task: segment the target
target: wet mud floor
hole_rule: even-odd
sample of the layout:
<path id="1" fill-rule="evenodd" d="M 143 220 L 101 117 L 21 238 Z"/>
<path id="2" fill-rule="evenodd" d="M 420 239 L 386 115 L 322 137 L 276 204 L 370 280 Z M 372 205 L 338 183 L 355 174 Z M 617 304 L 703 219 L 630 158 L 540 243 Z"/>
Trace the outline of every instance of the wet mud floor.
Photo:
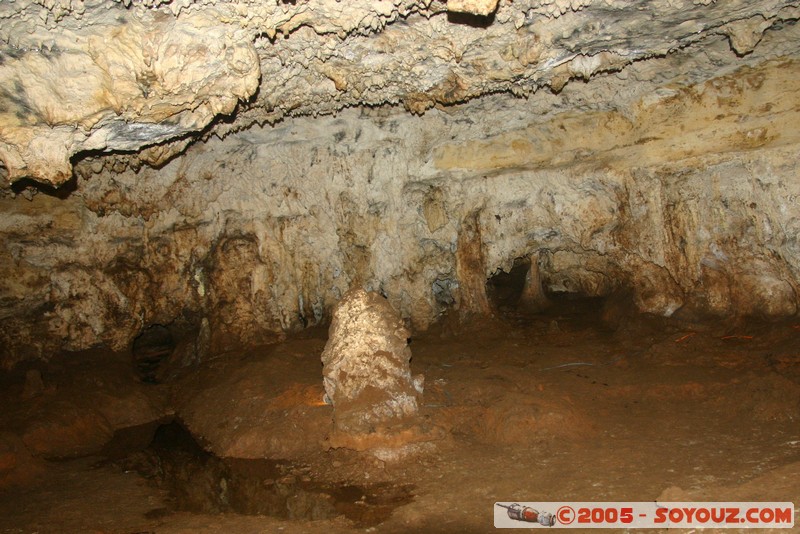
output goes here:
<path id="1" fill-rule="evenodd" d="M 311 400 L 295 426 L 281 427 L 292 458 L 224 460 L 209 454 L 179 419 L 161 424 L 147 448 L 111 447 L 106 456 L 47 463 L 33 481 L 0 494 L 0 532 L 105 532 L 134 533 L 221 532 L 492 532 L 494 501 L 752 501 L 791 501 L 800 506 L 800 326 L 796 322 L 719 324 L 624 318 L 613 330 L 600 319 L 600 309 L 592 303 L 566 301 L 543 315 L 506 314 L 499 318 L 457 328 L 442 326 L 412 340 L 412 372 L 426 375 L 422 424 L 437 430 L 405 458 L 395 459 L 326 448 L 317 422 L 329 420 L 331 408 L 315 400 L 322 391 L 319 357 L 325 342 L 325 329 L 310 330 L 279 346 L 219 356 L 174 386 L 179 396 L 188 380 L 196 387 L 211 376 L 235 374 L 243 366 L 262 365 L 272 396 L 299 391 Z M 220 398 L 208 412 L 245 421 L 258 406 L 239 401 L 236 414 Z"/>

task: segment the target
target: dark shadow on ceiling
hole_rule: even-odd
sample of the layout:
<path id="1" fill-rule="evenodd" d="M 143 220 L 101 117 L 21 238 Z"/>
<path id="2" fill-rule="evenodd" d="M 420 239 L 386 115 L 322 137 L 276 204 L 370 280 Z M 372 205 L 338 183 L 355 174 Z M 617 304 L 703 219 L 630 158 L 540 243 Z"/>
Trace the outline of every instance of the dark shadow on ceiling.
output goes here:
<path id="1" fill-rule="evenodd" d="M 10 187 L 13 192 L 18 195 L 29 189 L 34 190 L 37 194 L 39 193 L 58 198 L 63 200 L 69 197 L 77 188 L 77 179 L 74 174 L 69 180 L 57 187 L 50 184 L 42 183 L 29 178 L 23 178 L 13 183 Z"/>
<path id="2" fill-rule="evenodd" d="M 486 29 L 493 24 L 495 19 L 495 14 L 493 13 L 487 16 L 481 16 L 467 13 L 453 12 L 447 12 L 448 23 L 470 26 L 470 27 Z"/>

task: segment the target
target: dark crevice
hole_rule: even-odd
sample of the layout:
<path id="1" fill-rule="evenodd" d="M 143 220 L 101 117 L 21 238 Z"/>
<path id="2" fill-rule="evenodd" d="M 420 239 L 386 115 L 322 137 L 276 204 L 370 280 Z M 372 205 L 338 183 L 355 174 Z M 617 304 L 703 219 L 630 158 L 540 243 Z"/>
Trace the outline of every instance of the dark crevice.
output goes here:
<path id="1" fill-rule="evenodd" d="M 467 26 L 474 28 L 485 29 L 492 25 L 495 20 L 495 14 L 493 13 L 487 16 L 476 15 L 471 13 L 451 12 L 447 12 L 447 18 L 449 23 Z"/>
<path id="2" fill-rule="evenodd" d="M 235 513 L 251 515 L 263 515 L 292 520 L 320 520 L 344 516 L 360 528 L 378 525 L 388 519 L 394 509 L 413 500 L 414 485 L 383 483 L 366 486 L 319 483 L 309 476 L 309 467 L 273 459 L 253 460 L 220 458 L 206 451 L 180 422 L 174 421 L 157 427 L 151 444 L 145 449 L 131 454 L 115 464 L 127 471 L 135 471 L 169 493 L 168 510 L 159 510 L 159 515 L 167 515 L 173 510 L 207 513 Z"/>
<path id="3" fill-rule="evenodd" d="M 496 271 L 487 281 L 487 295 L 494 308 L 501 311 L 509 311 L 516 307 L 524 289 L 527 274 L 530 268 L 530 258 L 517 258 L 509 272 L 501 270 Z"/>
<path id="4" fill-rule="evenodd" d="M 10 186 L 13 193 L 19 195 L 28 196 L 32 196 L 39 193 L 58 198 L 63 200 L 69 197 L 73 192 L 77 190 L 77 180 L 74 175 L 68 180 L 57 187 L 47 183 L 39 182 L 30 178 L 23 178 L 16 181 Z M 0 170 L 0 179 L 2 177 L 4 166 Z"/>
<path id="5" fill-rule="evenodd" d="M 161 364 L 171 356 L 176 346 L 172 332 L 166 325 L 153 324 L 143 329 L 134 340 L 132 348 L 132 357 L 135 370 L 140 380 L 145 383 L 155 384 L 159 382 L 158 377 Z"/>

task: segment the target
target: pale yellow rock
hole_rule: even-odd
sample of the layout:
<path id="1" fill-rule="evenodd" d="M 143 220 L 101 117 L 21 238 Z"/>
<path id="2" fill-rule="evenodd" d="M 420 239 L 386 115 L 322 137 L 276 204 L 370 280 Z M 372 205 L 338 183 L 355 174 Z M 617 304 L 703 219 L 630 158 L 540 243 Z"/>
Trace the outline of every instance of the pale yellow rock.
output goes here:
<path id="1" fill-rule="evenodd" d="M 251 42 L 243 40 L 217 21 L 214 11 L 175 19 L 149 15 L 135 16 L 113 10 L 97 16 L 97 23 L 84 31 L 56 34 L 50 45 L 4 60 L 0 68 L 0 83 L 7 89 L 0 97 L 4 104 L 0 109 L 0 158 L 4 163 L 8 182 L 29 175 L 56 185 L 70 179 L 72 167 L 70 157 L 77 152 L 91 150 L 131 150 L 158 143 L 201 129 L 218 115 L 232 112 L 238 101 L 248 98 L 257 90 L 260 74 L 258 58 Z"/>
<path id="2" fill-rule="evenodd" d="M 493 13 L 497 7 L 498 3 L 498 0 L 447 0 L 447 9 L 450 11 L 465 13 L 482 16 L 487 16 Z"/>
<path id="3" fill-rule="evenodd" d="M 618 169 L 644 163 L 658 164 L 706 154 L 799 142 L 800 132 L 787 126 L 800 118 L 800 87 L 800 61 L 778 61 L 757 69 L 745 68 L 740 72 L 688 89 L 666 90 L 646 96 L 624 115 L 617 111 L 605 113 L 566 113 L 529 129 L 507 133 L 492 139 L 440 146 L 435 153 L 437 167 L 444 169 L 483 169 L 556 166 L 577 162 L 588 157 L 600 157 Z"/>
<path id="4" fill-rule="evenodd" d="M 428 229 L 432 234 L 446 225 L 448 221 L 448 216 L 444 202 L 442 192 L 438 189 L 433 189 L 425 200 L 423 206 L 423 212 Z"/>
<path id="5" fill-rule="evenodd" d="M 6 187 L 25 176 L 57 186 L 71 179 L 73 163 L 87 153 L 137 151 L 168 143 L 171 157 L 217 120 L 216 132 L 221 135 L 255 124 L 273 123 L 285 117 L 333 113 L 352 106 L 398 104 L 419 115 L 438 105 L 454 105 L 485 95 L 507 92 L 525 98 L 546 87 L 559 92 L 574 79 L 588 80 L 691 47 L 705 47 L 720 35 L 728 36 L 732 48 L 743 57 L 750 54 L 772 27 L 792 32 L 781 24 L 798 18 L 800 2 L 785 0 L 712 2 L 691 0 L 653 1 L 533 0 L 512 1 L 485 0 L 345 2 L 334 0 L 253 3 L 247 0 L 161 2 L 151 1 L 41 2 L 23 0 L 0 3 L 0 87 L 0 181 Z M 700 59 L 694 58 L 690 76 L 710 78 L 723 74 L 713 61 L 699 68 Z M 776 48 L 776 55 L 797 55 L 798 38 L 786 38 Z M 514 152 L 494 156 L 500 161 L 516 159 Z M 459 12 L 476 15 L 475 20 L 456 17 Z M 227 120 L 236 111 L 236 121 Z"/>
<path id="6" fill-rule="evenodd" d="M 417 416 L 423 385 L 423 375 L 412 377 L 410 369 L 411 350 L 408 345 L 410 334 L 399 315 L 383 297 L 376 293 L 355 288 L 346 294 L 334 309 L 327 343 L 321 355 L 323 380 L 327 400 L 334 407 L 333 422 L 334 432 L 354 439 L 367 439 L 379 429 L 388 434 L 394 433 L 388 428 L 411 422 Z"/>

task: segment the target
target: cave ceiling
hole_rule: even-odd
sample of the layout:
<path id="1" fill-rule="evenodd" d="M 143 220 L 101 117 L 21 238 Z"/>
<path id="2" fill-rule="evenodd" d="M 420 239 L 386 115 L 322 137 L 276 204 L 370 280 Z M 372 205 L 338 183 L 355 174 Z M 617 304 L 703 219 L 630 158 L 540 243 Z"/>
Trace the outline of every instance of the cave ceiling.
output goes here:
<path id="1" fill-rule="evenodd" d="M 334 114 L 347 107 L 403 106 L 409 113 L 424 114 L 429 108 L 457 105 L 485 95 L 505 93 L 524 99 L 543 92 L 559 94 L 567 83 L 583 83 L 628 69 L 632 64 L 682 55 L 680 75 L 689 82 L 719 76 L 745 62 L 767 32 L 786 35 L 772 41 L 772 57 L 795 57 L 800 45 L 792 27 L 800 12 L 799 1 L 637 0 L 402 0 L 359 2 L 331 0 L 266 1 L 228 0 L 22 0 L 0 3 L 0 181 L 5 189 L 24 178 L 57 186 L 71 179 L 75 162 L 88 155 L 133 154 L 143 162 L 159 166 L 184 150 L 193 140 L 213 132 L 220 136 L 258 124 L 273 124 L 291 116 Z M 724 39 L 728 57 L 722 60 L 707 51 Z"/>

